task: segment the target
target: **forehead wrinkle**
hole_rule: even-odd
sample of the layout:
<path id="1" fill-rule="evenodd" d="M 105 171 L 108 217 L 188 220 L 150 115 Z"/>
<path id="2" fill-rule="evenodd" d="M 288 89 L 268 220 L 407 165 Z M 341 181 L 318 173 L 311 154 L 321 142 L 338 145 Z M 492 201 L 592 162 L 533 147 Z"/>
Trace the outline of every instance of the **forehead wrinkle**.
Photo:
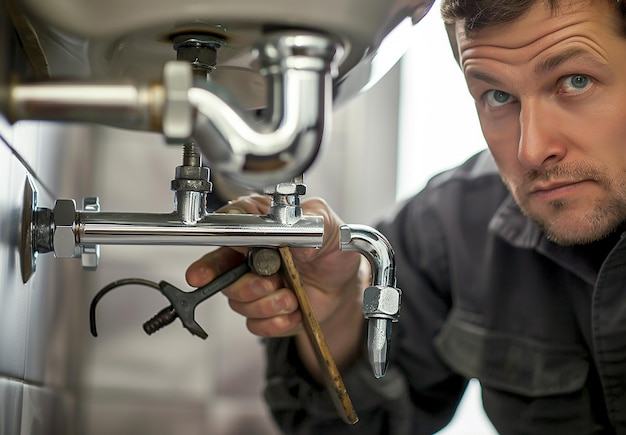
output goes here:
<path id="1" fill-rule="evenodd" d="M 581 48 L 571 48 L 549 57 L 543 60 L 536 65 L 534 69 L 535 75 L 544 75 L 554 70 L 563 64 L 573 59 L 582 58 L 588 63 L 593 65 L 604 66 L 604 63 L 598 61 L 587 51 Z"/>
<path id="2" fill-rule="evenodd" d="M 562 37 L 558 37 L 549 42 L 548 46 L 538 52 L 521 57 L 514 62 L 511 53 L 528 51 L 529 46 L 511 49 L 494 46 L 482 47 L 481 51 L 487 47 L 489 54 L 482 53 L 479 57 L 471 55 L 477 50 L 473 47 L 466 51 L 461 59 L 461 67 L 465 71 L 466 79 L 475 79 L 493 86 L 503 86 L 506 81 L 484 70 L 484 66 L 477 66 L 485 60 L 503 62 L 509 66 L 533 65 L 529 71 L 534 77 L 541 77 L 548 74 L 569 61 L 576 59 L 585 65 L 598 68 L 606 68 L 608 63 L 606 56 L 602 49 L 591 41 L 582 41 L 575 37 L 577 46 L 572 47 L 570 40 L 574 39 L 571 35 Z M 504 58 L 498 59 L 498 55 L 493 50 L 509 52 Z M 539 61 L 539 59 L 544 56 L 546 51 L 555 53 Z M 571 46 L 557 48 L 564 43 Z"/>

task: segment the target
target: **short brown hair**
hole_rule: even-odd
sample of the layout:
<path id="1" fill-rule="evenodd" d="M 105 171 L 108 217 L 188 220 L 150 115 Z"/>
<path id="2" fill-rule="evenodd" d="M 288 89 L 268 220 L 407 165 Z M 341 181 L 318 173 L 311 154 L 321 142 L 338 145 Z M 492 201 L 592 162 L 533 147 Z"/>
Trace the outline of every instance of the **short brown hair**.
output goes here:
<path id="1" fill-rule="evenodd" d="M 493 25 L 509 23 L 523 16 L 538 0 L 442 0 L 441 7 L 441 14 L 445 22 L 450 25 L 458 21 L 464 21 L 466 34 L 470 34 L 474 31 Z M 589 0 L 593 3 L 601 2 L 621 8 L 622 17 L 626 17 L 626 7 L 623 0 Z M 546 2 L 554 12 L 558 10 L 559 6 L 564 0 L 540 0 Z M 626 35 L 626 26 L 622 26 L 622 31 Z"/>

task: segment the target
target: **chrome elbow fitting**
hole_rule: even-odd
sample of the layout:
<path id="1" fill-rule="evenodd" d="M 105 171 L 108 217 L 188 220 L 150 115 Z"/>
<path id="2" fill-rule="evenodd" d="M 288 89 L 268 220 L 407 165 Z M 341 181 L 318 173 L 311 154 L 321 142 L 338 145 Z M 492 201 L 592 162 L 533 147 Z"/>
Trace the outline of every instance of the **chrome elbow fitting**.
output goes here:
<path id="1" fill-rule="evenodd" d="M 363 315 L 368 321 L 368 354 L 373 373 L 376 378 L 384 377 L 388 366 L 392 329 L 392 323 L 399 321 L 402 291 L 396 287 L 395 262 L 395 255 L 392 247 L 386 238 L 379 232 L 373 228 L 363 225 L 352 225 L 340 226 L 340 250 L 345 251 L 357 251 L 367 258 L 370 264 L 372 277 L 371 286 L 365 289 L 363 297 Z"/>

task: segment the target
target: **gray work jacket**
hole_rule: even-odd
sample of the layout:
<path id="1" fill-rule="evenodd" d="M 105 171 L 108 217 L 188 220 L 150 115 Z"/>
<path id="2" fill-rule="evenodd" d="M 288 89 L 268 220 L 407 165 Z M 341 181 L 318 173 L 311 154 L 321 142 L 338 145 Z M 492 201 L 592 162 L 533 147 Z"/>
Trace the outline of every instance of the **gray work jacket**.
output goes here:
<path id="1" fill-rule="evenodd" d="M 386 377 L 375 380 L 365 360 L 342 375 L 360 421 L 352 426 L 340 421 L 325 391 L 311 382 L 300 366 L 290 339 L 267 340 L 268 365 L 265 397 L 278 424 L 286 434 L 381 434 L 404 435 L 432 434 L 448 423 L 470 377 L 481 382 L 485 410 L 500 434 L 567 434 L 626 433 L 626 240 L 619 234 L 589 246 L 561 247 L 547 240 L 537 226 L 522 214 L 502 183 L 490 153 L 482 151 L 460 167 L 434 177 L 423 191 L 409 200 L 379 226 L 395 248 L 399 288 L 403 290 L 401 314 L 392 342 L 392 360 Z"/>

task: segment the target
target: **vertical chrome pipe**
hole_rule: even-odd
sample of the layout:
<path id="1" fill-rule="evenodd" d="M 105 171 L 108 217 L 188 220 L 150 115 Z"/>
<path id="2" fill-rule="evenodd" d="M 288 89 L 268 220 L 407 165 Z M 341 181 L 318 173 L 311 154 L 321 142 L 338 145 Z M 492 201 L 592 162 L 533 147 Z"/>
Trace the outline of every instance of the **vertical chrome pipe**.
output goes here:
<path id="1" fill-rule="evenodd" d="M 257 50 L 262 74 L 266 76 L 268 87 L 268 104 L 263 121 L 249 119 L 232 105 L 218 97 L 216 92 L 198 87 L 189 90 L 189 100 L 197 109 L 197 117 L 193 135 L 213 168 L 234 181 L 252 187 L 262 187 L 283 182 L 300 175 L 306 170 L 315 158 L 330 126 L 332 99 L 332 79 L 336 74 L 336 63 L 341 56 L 342 50 L 333 39 L 321 35 L 297 33 L 270 34 Z"/>

